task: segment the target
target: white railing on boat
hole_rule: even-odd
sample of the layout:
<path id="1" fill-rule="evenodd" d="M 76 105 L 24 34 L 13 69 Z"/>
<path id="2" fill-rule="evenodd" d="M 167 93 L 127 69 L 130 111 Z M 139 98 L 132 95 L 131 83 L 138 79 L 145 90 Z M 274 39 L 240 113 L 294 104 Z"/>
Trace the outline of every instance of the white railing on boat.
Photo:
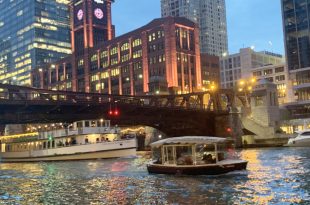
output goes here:
<path id="1" fill-rule="evenodd" d="M 39 133 L 39 139 L 47 139 L 50 137 L 57 138 L 69 136 L 80 135 L 99 134 L 104 134 L 113 133 L 115 134 L 120 133 L 120 128 L 116 127 L 82 127 L 84 128 L 70 129 L 71 128 L 65 129 L 54 130 L 42 132 Z"/>

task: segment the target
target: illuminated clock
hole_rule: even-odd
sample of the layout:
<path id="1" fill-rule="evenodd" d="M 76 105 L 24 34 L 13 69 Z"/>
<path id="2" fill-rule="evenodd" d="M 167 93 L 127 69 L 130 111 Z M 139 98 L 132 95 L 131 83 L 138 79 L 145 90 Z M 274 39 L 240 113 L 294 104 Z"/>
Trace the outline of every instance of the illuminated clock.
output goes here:
<path id="1" fill-rule="evenodd" d="M 94 16 L 95 14 L 96 18 L 101 19 L 103 18 L 103 12 L 100 8 L 96 8 L 94 11 Z"/>
<path id="2" fill-rule="evenodd" d="M 82 9 L 80 9 L 79 11 L 78 9 L 77 16 L 78 20 L 82 20 L 83 18 L 84 13 Z"/>

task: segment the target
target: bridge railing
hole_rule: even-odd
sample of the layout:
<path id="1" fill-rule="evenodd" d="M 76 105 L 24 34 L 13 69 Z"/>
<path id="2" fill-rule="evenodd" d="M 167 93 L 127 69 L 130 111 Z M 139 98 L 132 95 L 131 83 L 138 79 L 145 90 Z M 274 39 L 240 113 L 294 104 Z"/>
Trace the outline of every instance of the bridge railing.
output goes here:
<path id="1" fill-rule="evenodd" d="M 208 93 L 207 94 L 211 96 L 208 102 L 204 102 L 204 96 L 206 93 L 195 93 L 179 95 L 147 95 L 139 96 L 117 95 L 113 95 L 97 93 L 87 93 L 67 91 L 63 91 L 47 90 L 17 86 L 0 84 L 0 103 L 12 102 L 21 103 L 19 104 L 25 103 L 29 104 L 33 103 L 56 104 L 84 104 L 88 105 L 105 104 L 109 103 L 112 104 L 116 103 L 121 104 L 127 104 L 135 106 L 169 108 L 169 109 L 196 110 L 208 111 L 227 112 L 227 108 L 222 106 L 219 101 L 220 99 L 217 95 Z"/>

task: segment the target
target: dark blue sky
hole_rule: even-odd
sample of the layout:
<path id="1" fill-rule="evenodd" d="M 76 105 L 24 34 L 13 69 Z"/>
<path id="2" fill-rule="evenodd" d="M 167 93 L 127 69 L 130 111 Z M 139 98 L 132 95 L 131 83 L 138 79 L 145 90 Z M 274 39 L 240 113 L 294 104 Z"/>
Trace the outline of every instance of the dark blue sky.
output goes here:
<path id="1" fill-rule="evenodd" d="M 255 46 L 255 50 L 259 51 L 264 50 L 272 51 L 277 53 L 284 54 L 284 49 L 282 23 L 280 0 L 226 0 L 228 26 L 229 48 L 230 53 L 238 52 L 239 48 L 246 47 Z M 152 19 L 160 17 L 160 0 L 115 0 L 113 7 L 113 22 L 116 26 L 116 33 L 119 35 L 135 29 L 142 26 L 152 20 Z"/>

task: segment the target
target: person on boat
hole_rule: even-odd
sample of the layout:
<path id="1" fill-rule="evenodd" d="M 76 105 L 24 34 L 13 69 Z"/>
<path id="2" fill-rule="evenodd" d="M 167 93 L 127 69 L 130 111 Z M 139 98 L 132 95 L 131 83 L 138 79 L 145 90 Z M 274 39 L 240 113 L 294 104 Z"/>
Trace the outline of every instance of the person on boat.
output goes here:
<path id="1" fill-rule="evenodd" d="M 77 143 L 76 139 L 74 138 L 70 139 L 72 140 L 72 145 L 76 145 Z"/>
<path id="2" fill-rule="evenodd" d="M 69 146 L 69 144 L 68 140 L 66 140 L 65 145 L 68 146 Z"/>
<path id="3" fill-rule="evenodd" d="M 204 153 L 202 160 L 205 161 L 206 165 L 207 164 L 215 163 L 215 161 L 212 156 L 213 155 Z"/>
<path id="4" fill-rule="evenodd" d="M 59 141 L 57 145 L 59 147 L 63 147 L 64 145 L 62 141 Z"/>

